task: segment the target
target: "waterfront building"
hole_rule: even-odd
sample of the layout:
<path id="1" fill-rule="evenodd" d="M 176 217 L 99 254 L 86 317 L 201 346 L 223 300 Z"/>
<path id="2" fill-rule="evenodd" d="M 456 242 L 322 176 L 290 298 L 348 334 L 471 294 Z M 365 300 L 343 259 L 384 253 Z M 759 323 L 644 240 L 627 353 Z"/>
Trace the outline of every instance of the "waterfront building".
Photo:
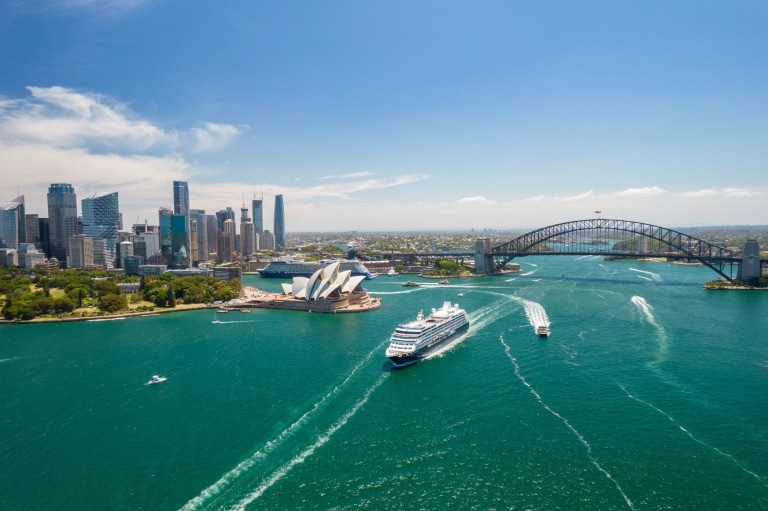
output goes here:
<path id="1" fill-rule="evenodd" d="M 81 269 L 91 268 L 94 266 L 93 247 L 93 241 L 90 237 L 80 234 L 68 238 L 68 252 L 67 267 Z"/>
<path id="2" fill-rule="evenodd" d="M 259 199 L 252 199 L 252 215 L 255 231 L 257 235 L 261 235 L 263 232 L 263 200 Z"/>
<path id="3" fill-rule="evenodd" d="M 160 250 L 162 254 L 163 260 L 167 267 L 172 268 L 186 268 L 190 267 L 189 237 L 187 219 L 187 215 L 177 215 L 167 208 L 160 208 L 159 213 L 160 235 Z"/>
<path id="4" fill-rule="evenodd" d="M 260 249 L 265 250 L 275 250 L 275 237 L 270 230 L 265 230 L 260 238 Z"/>
<path id="5" fill-rule="evenodd" d="M 82 200 L 82 233 L 94 240 L 94 264 L 109 269 L 115 266 L 118 235 L 120 223 L 118 192 L 95 196 Z M 99 240 L 103 240 L 102 244 Z"/>
<path id="6" fill-rule="evenodd" d="M 234 279 L 242 279 L 242 270 L 240 266 L 213 266 L 213 277 L 222 280 L 228 281 Z"/>
<path id="7" fill-rule="evenodd" d="M 0 204 L 0 248 L 18 249 L 20 240 L 19 227 L 19 204 L 14 202 Z"/>
<path id="8" fill-rule="evenodd" d="M 76 194 L 71 184 L 63 183 L 54 183 L 49 186 L 47 197 L 50 243 L 48 257 L 55 257 L 62 264 L 66 264 L 69 238 L 80 233 L 77 212 Z"/>
<path id="9" fill-rule="evenodd" d="M 275 248 L 278 250 L 283 250 L 285 246 L 285 222 L 283 198 L 282 194 L 275 196 L 274 219 L 274 226 Z"/>

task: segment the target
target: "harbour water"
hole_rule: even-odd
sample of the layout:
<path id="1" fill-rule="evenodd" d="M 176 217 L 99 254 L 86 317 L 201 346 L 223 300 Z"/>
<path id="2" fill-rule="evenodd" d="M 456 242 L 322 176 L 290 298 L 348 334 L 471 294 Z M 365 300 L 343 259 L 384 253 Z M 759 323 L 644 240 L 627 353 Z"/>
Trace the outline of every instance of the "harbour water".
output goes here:
<path id="1" fill-rule="evenodd" d="M 717 276 L 707 268 L 652 262 L 607 262 L 598 257 L 541 257 L 519 259 L 523 273 L 501 277 L 451 279 L 448 286 L 421 280 L 418 288 L 402 288 L 403 278 L 381 276 L 364 284 L 371 295 L 384 300 L 380 310 L 357 314 L 327 314 L 266 310 L 221 314 L 208 310 L 121 320 L 0 327 L 0 509 L 17 510 L 401 509 L 558 510 L 768 510 L 768 292 L 704 291 L 700 284 Z M 400 323 L 447 300 L 456 302 L 470 314 L 471 329 L 435 356 L 407 369 L 392 371 L 384 353 L 390 332 Z M 272 291 L 281 283 L 246 276 L 245 284 Z M 550 323 L 551 337 L 536 337 L 532 323 L 543 319 Z M 154 373 L 169 378 L 163 384 L 144 385 Z"/>

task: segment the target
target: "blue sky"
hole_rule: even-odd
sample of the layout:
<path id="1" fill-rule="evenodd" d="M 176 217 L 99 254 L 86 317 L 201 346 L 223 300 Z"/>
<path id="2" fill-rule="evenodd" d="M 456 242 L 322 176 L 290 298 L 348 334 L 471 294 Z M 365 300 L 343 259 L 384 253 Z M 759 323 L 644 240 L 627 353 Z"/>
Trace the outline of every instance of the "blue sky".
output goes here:
<path id="1" fill-rule="evenodd" d="M 0 0 L 0 202 L 25 194 L 28 212 L 47 216 L 45 195 L 50 182 L 73 183 L 79 198 L 118 190 L 126 227 L 138 219 L 157 223 L 157 207 L 172 206 L 172 180 L 188 180 L 192 207 L 212 212 L 264 195 L 267 223 L 271 225 L 274 194 L 284 194 L 287 231 L 523 229 L 594 216 L 629 219 L 671 227 L 768 223 L 768 3 L 761 1 L 583 1 L 347 1 L 307 2 L 140 0 Z"/>

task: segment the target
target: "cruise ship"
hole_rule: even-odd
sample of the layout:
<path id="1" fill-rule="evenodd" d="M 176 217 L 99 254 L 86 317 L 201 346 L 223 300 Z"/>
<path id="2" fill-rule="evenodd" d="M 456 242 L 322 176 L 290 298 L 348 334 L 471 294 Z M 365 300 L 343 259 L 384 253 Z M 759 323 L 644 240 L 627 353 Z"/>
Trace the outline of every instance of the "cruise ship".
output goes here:
<path id="1" fill-rule="evenodd" d="M 311 277 L 317 270 L 325 267 L 335 261 L 329 260 L 324 260 L 317 262 L 307 262 L 298 260 L 289 259 L 285 260 L 272 261 L 265 267 L 258 271 L 261 277 L 266 278 L 276 278 L 289 279 L 295 277 Z M 351 270 L 351 276 L 364 276 L 366 280 L 375 278 L 360 260 L 341 260 L 339 270 L 341 272 Z"/>
<path id="2" fill-rule="evenodd" d="M 415 363 L 437 349 L 438 345 L 460 331 L 468 328 L 469 324 L 468 316 L 464 310 L 459 308 L 458 304 L 453 305 L 447 300 L 440 309 L 433 309 L 430 315 L 425 318 L 422 312 L 418 314 L 415 320 L 406 322 L 399 325 L 390 337 L 390 344 L 386 351 L 386 355 L 393 363 L 395 368 L 401 368 Z"/>

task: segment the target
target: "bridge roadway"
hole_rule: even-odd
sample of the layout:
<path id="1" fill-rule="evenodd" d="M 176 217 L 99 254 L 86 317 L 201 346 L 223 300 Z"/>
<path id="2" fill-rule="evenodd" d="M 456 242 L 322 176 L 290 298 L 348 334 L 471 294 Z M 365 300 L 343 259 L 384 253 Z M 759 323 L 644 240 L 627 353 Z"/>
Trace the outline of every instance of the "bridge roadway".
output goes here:
<path id="1" fill-rule="evenodd" d="M 424 259 L 451 258 L 459 261 L 473 257 L 477 273 L 488 274 L 497 273 L 514 258 L 532 255 L 597 255 L 620 258 L 665 258 L 675 260 L 698 261 L 707 266 L 727 280 L 733 280 L 733 267 L 738 266 L 738 280 L 747 280 L 760 277 L 762 268 L 768 267 L 768 259 L 759 259 L 759 248 L 756 241 L 748 240 L 741 255 L 737 256 L 731 249 L 719 246 L 675 230 L 634 221 L 596 218 L 552 225 L 526 233 L 507 242 L 492 246 L 488 239 L 478 239 L 474 251 L 449 251 L 401 254 L 402 257 Z M 727 266 L 730 272 L 725 272 Z"/>

